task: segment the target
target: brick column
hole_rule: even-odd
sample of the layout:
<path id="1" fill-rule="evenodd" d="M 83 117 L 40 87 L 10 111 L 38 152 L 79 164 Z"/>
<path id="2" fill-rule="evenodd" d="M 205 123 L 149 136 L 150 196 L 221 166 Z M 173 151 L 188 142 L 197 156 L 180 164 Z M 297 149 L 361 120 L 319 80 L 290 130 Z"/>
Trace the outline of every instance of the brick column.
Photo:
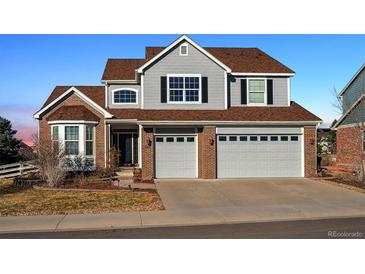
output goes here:
<path id="1" fill-rule="evenodd" d="M 153 178 L 154 176 L 154 138 L 153 129 L 151 128 L 145 128 L 143 127 L 141 131 L 141 135 L 142 157 L 142 176 L 143 180 L 149 180 Z"/>
<path id="2" fill-rule="evenodd" d="M 338 128 L 336 134 L 336 165 L 347 167 L 354 167 L 360 163 L 363 157 L 362 132 L 360 128 L 355 126 L 356 127 L 348 127 Z"/>
<path id="3" fill-rule="evenodd" d="M 212 179 L 216 178 L 216 169 L 217 165 L 216 160 L 216 127 L 212 126 L 204 127 L 198 134 L 198 172 L 199 178 L 208 179 Z"/>
<path id="4" fill-rule="evenodd" d="M 307 177 L 315 176 L 317 173 L 317 156 L 316 141 L 317 143 L 316 136 L 316 127 L 304 127 L 304 176 Z"/>

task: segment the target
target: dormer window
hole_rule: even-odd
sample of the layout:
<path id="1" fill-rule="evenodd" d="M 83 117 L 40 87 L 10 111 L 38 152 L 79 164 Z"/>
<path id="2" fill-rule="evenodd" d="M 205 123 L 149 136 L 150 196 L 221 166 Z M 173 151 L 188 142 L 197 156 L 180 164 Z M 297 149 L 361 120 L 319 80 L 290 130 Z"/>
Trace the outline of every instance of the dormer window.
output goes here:
<path id="1" fill-rule="evenodd" d="M 180 47 L 180 56 L 188 56 L 188 44 L 182 44 Z"/>
<path id="2" fill-rule="evenodd" d="M 131 89 L 121 89 L 117 90 L 114 90 L 113 93 L 113 103 L 116 104 L 137 104 L 137 90 Z"/>

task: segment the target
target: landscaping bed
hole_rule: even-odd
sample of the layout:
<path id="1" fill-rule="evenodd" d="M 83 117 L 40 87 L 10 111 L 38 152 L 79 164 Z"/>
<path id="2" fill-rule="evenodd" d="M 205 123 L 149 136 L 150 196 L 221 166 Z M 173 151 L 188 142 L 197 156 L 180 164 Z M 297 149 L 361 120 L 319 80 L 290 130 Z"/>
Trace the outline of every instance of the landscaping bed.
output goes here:
<path id="1" fill-rule="evenodd" d="M 356 191 L 361 192 L 365 192 L 365 183 L 360 181 L 359 180 L 355 173 L 342 169 L 337 168 L 339 169 L 326 169 L 323 173 L 322 171 L 320 175 L 324 178 L 321 181 L 328 183 L 335 184 L 342 187 Z"/>
<path id="2" fill-rule="evenodd" d="M 31 188 L 24 188 L 16 186 L 11 178 L 6 180 L 0 180 L 0 216 L 23 215 L 40 215 L 63 214 L 90 213 L 112 212 L 135 211 L 139 211 L 160 210 L 164 209 L 160 198 L 157 192 L 153 190 L 134 191 L 123 188 L 119 188 L 110 184 L 101 182 L 86 184 L 79 184 L 79 189 L 92 187 L 97 191 L 47 191 L 38 190 Z M 69 185 L 75 187 L 77 184 Z"/>

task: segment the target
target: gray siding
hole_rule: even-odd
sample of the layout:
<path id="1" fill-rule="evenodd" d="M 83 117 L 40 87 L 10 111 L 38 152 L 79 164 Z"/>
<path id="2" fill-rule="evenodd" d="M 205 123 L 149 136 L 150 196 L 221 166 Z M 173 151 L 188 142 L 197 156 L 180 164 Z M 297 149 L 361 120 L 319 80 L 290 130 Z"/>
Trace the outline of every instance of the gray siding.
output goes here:
<path id="1" fill-rule="evenodd" d="M 343 100 L 345 112 L 365 91 L 365 70 L 363 70 L 347 89 L 344 95 L 343 96 Z"/>
<path id="2" fill-rule="evenodd" d="M 189 44 L 188 56 L 179 56 L 179 44 L 168 53 L 146 70 L 144 74 L 144 88 L 143 92 L 145 109 L 225 109 L 224 78 L 224 70 L 209 58 L 203 54 L 193 46 Z M 178 104 L 160 103 L 160 76 L 165 76 L 168 74 L 200 74 L 204 77 L 208 77 L 208 103 L 196 104 Z"/>
<path id="3" fill-rule="evenodd" d="M 365 102 L 363 101 L 362 101 L 352 110 L 346 118 L 342 121 L 340 125 L 348 125 L 350 124 L 364 122 L 365 114 Z"/>
<path id="4" fill-rule="evenodd" d="M 108 106 L 111 108 L 140 108 L 141 106 L 140 87 L 140 85 L 127 84 L 123 85 L 125 84 L 121 85 L 110 85 L 108 88 Z M 138 91 L 137 94 L 137 104 L 113 104 L 113 90 L 116 90 L 121 88 L 126 88 L 126 89 L 130 88 Z"/>
<path id="5" fill-rule="evenodd" d="M 288 89 L 288 81 L 286 77 L 278 77 L 272 78 L 268 77 L 267 79 L 272 79 L 273 81 L 273 106 L 288 106 L 288 98 L 289 94 Z M 231 106 L 242 106 L 241 103 L 241 79 L 246 77 L 231 77 L 230 82 L 229 80 L 230 86 L 231 102 Z"/>

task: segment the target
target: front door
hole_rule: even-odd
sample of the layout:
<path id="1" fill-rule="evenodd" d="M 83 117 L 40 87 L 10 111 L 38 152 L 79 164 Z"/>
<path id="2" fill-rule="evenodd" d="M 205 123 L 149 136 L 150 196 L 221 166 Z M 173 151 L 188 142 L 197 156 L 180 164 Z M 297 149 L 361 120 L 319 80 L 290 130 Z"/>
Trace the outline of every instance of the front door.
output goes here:
<path id="1" fill-rule="evenodd" d="M 134 133 L 113 133 L 113 146 L 116 147 L 119 153 L 119 165 L 121 166 L 134 165 L 138 163 L 138 134 Z"/>

